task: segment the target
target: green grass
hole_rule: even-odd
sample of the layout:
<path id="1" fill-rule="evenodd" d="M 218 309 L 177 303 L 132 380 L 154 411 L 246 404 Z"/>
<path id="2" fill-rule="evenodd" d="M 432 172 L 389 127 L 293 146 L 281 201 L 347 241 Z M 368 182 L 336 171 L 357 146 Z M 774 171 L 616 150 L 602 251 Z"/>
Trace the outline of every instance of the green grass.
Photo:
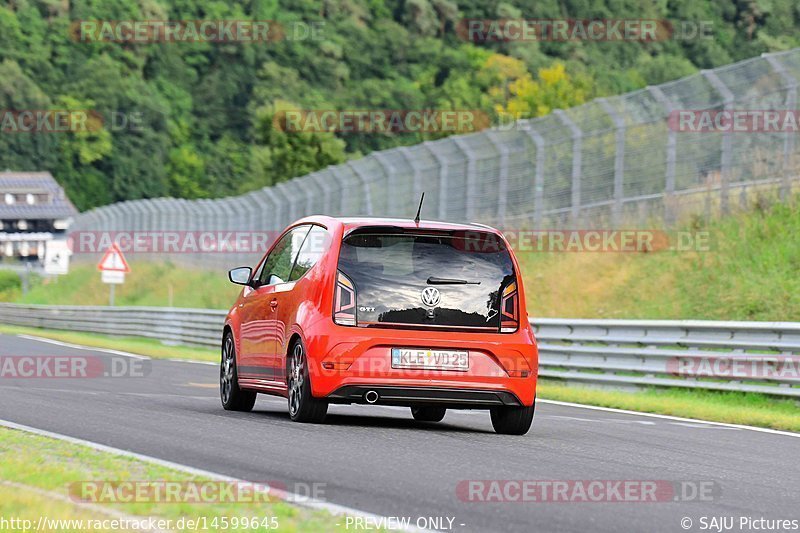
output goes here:
<path id="1" fill-rule="evenodd" d="M 7 294 L 17 294 L 21 287 L 22 286 L 21 279 L 16 272 L 7 270 L 0 270 L 0 296 Z"/>
<path id="2" fill-rule="evenodd" d="M 95 504 L 101 509 L 83 506 L 68 498 L 77 492 L 70 489 L 70 484 L 86 481 L 104 482 L 141 481 L 199 482 L 205 479 L 157 465 L 96 450 L 83 446 L 0 427 L 0 517 L 31 519 L 35 526 L 40 516 L 56 519 L 61 518 L 108 519 L 102 509 L 109 509 L 129 515 L 140 517 L 152 516 L 173 520 L 172 528 L 181 517 L 194 518 L 205 517 L 209 522 L 216 517 L 276 517 L 281 531 L 333 531 L 339 529 L 335 524 L 343 520 L 323 512 L 313 511 L 278 501 L 238 502 L 168 503 L 164 502 L 108 503 Z M 200 531 L 201 529 L 176 528 L 180 531 Z M 269 531 L 259 527 L 247 531 Z M 58 531 L 79 531 L 67 528 Z M 13 486 L 2 482 L 12 482 Z"/>
<path id="3" fill-rule="evenodd" d="M 154 358 L 167 358 L 217 362 L 220 356 L 219 349 L 178 345 L 166 345 L 157 340 L 140 337 L 115 337 L 99 334 L 69 331 L 50 330 L 37 328 L 0 324 L 0 333 L 12 335 L 26 334 L 80 345 L 118 350 L 148 356 Z"/>
<path id="4" fill-rule="evenodd" d="M 228 309 L 242 288 L 231 283 L 227 277 L 227 272 L 196 270 L 179 267 L 166 263 L 131 262 L 131 273 L 127 274 L 125 283 L 115 287 L 115 306 L 165 306 Z M 3 284 L 0 270 L 0 301 L 36 304 L 87 305 L 107 305 L 109 300 L 109 285 L 102 283 L 95 265 L 73 264 L 68 275 L 42 278 L 38 276 L 31 276 L 31 289 L 23 296 L 19 284 Z"/>
<path id="5" fill-rule="evenodd" d="M 710 232 L 711 252 L 606 253 L 598 252 L 575 253 L 529 252 L 517 254 L 525 282 L 529 312 L 531 317 L 745 320 L 768 321 L 800 321 L 800 210 L 795 206 L 775 204 L 704 225 L 700 224 L 687 228 Z"/>
<path id="6" fill-rule="evenodd" d="M 638 392 L 627 392 L 560 384 L 552 381 L 542 380 L 538 383 L 537 394 L 539 398 L 675 416 L 704 420 L 800 432 L 800 410 L 796 401 L 777 399 L 762 394 L 675 389 L 649 389 Z"/>

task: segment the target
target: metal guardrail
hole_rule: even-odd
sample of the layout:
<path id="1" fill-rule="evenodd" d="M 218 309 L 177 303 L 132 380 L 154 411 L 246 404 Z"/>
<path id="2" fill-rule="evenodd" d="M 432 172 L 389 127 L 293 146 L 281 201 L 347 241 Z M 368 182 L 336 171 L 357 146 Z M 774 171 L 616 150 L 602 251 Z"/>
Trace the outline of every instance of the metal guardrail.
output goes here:
<path id="1" fill-rule="evenodd" d="M 714 390 L 755 392 L 788 397 L 800 397 L 800 358 L 791 354 L 800 354 L 800 322 L 752 322 L 568 319 L 537 319 L 532 322 L 539 343 L 540 359 L 539 373 L 542 377 L 587 385 L 619 388 L 644 387 L 676 387 Z M 117 335 L 143 336 L 169 343 L 219 347 L 225 310 L 147 307 L 57 306 L 0 303 L 0 323 Z M 724 374 L 738 364 L 736 376 Z M 717 371 L 715 377 L 708 377 L 708 371 Z"/>
<path id="2" fill-rule="evenodd" d="M 584 384 L 622 388 L 651 386 L 693 388 L 726 391 L 755 392 L 780 396 L 800 397 L 800 322 L 761 322 L 634 320 L 537 319 L 532 322 L 539 345 L 540 361 L 539 376 Z"/>
<path id="3" fill-rule="evenodd" d="M 227 311 L 221 310 L 191 309 L 185 308 L 81 306 L 58 306 L 15 304 L 1 303 L 0 308 L 0 323 L 50 329 L 78 331 L 120 336 L 139 336 L 159 340 L 165 343 L 210 346 L 220 346 L 221 328 Z"/>

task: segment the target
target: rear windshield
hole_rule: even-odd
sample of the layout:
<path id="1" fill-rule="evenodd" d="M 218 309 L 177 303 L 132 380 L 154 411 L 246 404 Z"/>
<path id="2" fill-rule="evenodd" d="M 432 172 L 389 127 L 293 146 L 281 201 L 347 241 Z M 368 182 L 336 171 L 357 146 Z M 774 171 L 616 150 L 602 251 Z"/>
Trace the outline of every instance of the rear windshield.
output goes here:
<path id="1" fill-rule="evenodd" d="M 491 233 L 478 231 L 445 233 L 362 231 L 346 237 L 343 241 L 339 261 L 339 270 L 353 281 L 356 293 L 357 324 L 361 326 L 402 325 L 414 327 L 434 326 L 498 331 L 500 327 L 500 300 L 503 289 L 515 280 L 513 264 L 508 251 L 499 237 Z"/>

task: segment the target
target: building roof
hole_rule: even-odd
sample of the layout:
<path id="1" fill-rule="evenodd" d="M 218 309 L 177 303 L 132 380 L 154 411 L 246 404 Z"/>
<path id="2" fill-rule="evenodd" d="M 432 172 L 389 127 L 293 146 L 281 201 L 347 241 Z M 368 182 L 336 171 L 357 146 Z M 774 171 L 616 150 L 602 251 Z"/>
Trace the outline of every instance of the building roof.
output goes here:
<path id="1" fill-rule="evenodd" d="M 63 189 L 49 172 L 20 172 L 8 171 L 0 172 L 0 219 L 11 220 L 62 219 L 78 215 L 77 211 L 66 195 Z M 37 200 L 32 206 L 26 202 L 15 201 L 11 206 L 5 200 L 6 194 L 24 195 L 29 193 L 47 196 L 47 200 L 42 202 Z"/>

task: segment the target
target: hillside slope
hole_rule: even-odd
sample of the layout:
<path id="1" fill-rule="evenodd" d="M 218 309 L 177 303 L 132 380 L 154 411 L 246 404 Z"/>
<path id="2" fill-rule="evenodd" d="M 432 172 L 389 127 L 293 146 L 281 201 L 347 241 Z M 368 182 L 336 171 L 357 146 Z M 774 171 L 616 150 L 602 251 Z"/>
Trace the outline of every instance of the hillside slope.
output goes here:
<path id="1" fill-rule="evenodd" d="M 79 210 L 127 199 L 166 196 L 193 198 L 216 197 L 245 192 L 379 149 L 435 138 L 443 133 L 317 133 L 287 134 L 274 128 L 273 119 L 279 110 L 437 109 L 478 110 L 496 119 L 499 110 L 516 110 L 523 116 L 544 114 L 555 108 L 574 106 L 596 96 L 618 94 L 761 54 L 800 46 L 800 13 L 794 0 L 676 0 L 664 3 L 647 0 L 565 0 L 546 2 L 535 0 L 349 0 L 325 2 L 306 0 L 247 0 L 240 2 L 185 0 L 131 0 L 87 1 L 21 0 L 0 5 L 0 110 L 90 110 L 103 120 L 93 131 L 50 135 L 0 135 L 0 169 L 52 171 Z M 622 41 L 476 42 L 457 31 L 466 19 L 624 19 L 664 20 L 680 32 L 657 42 Z M 76 37 L 81 21 L 274 21 L 291 36 L 265 42 L 114 42 Z M 709 34 L 697 33 L 701 25 Z"/>

